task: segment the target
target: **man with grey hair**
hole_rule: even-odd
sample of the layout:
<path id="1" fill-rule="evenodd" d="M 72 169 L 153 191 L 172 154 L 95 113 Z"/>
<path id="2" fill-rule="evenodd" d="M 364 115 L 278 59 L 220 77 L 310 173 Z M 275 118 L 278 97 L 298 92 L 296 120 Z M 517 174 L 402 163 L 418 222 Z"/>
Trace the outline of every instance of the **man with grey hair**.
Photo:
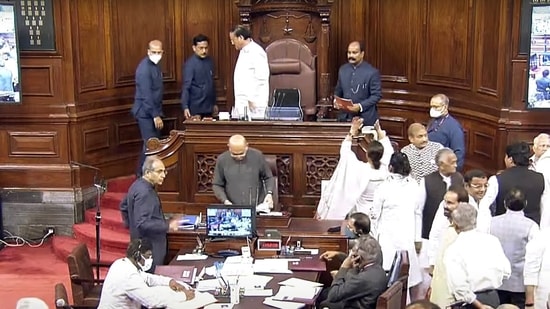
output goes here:
<path id="1" fill-rule="evenodd" d="M 499 306 L 500 302 L 496 289 L 502 285 L 504 279 L 509 278 L 511 273 L 511 265 L 505 254 L 499 241 L 495 236 L 476 230 L 477 212 L 475 207 L 466 203 L 460 203 L 451 214 L 452 223 L 458 234 L 457 238 L 447 249 L 444 255 L 444 263 L 447 273 L 447 280 L 449 291 L 454 297 L 456 301 L 465 303 L 467 308 L 475 308 L 480 309 L 487 305 L 495 308 Z"/>
<path id="2" fill-rule="evenodd" d="M 172 219 L 167 221 L 164 216 L 159 196 L 155 187 L 162 184 L 167 174 L 166 169 L 161 159 L 156 156 L 147 156 L 141 169 L 143 176 L 135 180 L 130 187 L 126 196 L 121 202 L 120 207 L 121 213 L 125 226 L 129 228 L 131 240 L 136 239 L 147 239 L 152 243 L 153 265 L 148 272 L 154 273 L 155 265 L 163 265 L 167 249 L 167 234 L 168 230 L 178 230 L 178 219 Z"/>
<path id="3" fill-rule="evenodd" d="M 382 266 L 382 251 L 378 241 L 369 235 L 360 237 L 342 264 L 332 283 L 331 287 L 324 291 L 319 298 L 320 304 L 319 308 L 328 308 L 333 309 L 338 308 L 375 308 L 378 297 L 386 290 L 388 280 L 385 272 Z"/>
<path id="4" fill-rule="evenodd" d="M 416 231 L 421 231 L 421 235 L 416 235 L 417 240 L 422 239 L 422 244 L 421 248 L 416 247 L 419 254 L 419 264 L 423 271 L 423 282 L 414 288 L 412 299 L 417 299 L 424 298 L 431 282 L 429 274 L 428 241 L 435 216 L 440 204 L 443 200 L 444 196 L 451 185 L 464 186 L 463 178 L 461 174 L 456 171 L 457 163 L 457 158 L 453 150 L 449 148 L 442 148 L 436 154 L 435 159 L 438 170 L 425 176 L 421 179 L 420 186 L 419 195 L 417 199 L 421 215 L 416 217 Z"/>
<path id="5" fill-rule="evenodd" d="M 432 119 L 428 125 L 428 140 L 439 143 L 446 147 L 451 148 L 457 156 L 458 163 L 458 170 L 462 169 L 464 163 L 465 153 L 465 145 L 464 130 L 459 122 L 449 114 L 449 98 L 444 94 L 437 94 L 432 97 L 430 101 L 430 116 Z"/>
<path id="6" fill-rule="evenodd" d="M 541 228 L 546 228 L 550 227 L 550 206 L 545 209 L 545 204 L 550 205 L 550 189 L 545 190 L 550 187 L 550 151 L 546 151 L 550 146 L 550 134 L 542 133 L 533 139 L 533 147 L 532 147 L 534 154 L 530 159 L 530 169 L 543 175 L 545 191 L 541 197 L 540 205 L 541 211 L 541 218 L 539 223 Z"/>
<path id="7" fill-rule="evenodd" d="M 550 157 L 550 153 L 547 155 L 545 155 L 548 148 L 550 148 L 550 135 L 549 135 L 545 133 L 541 133 L 535 137 L 533 141 L 533 149 L 534 155 L 530 158 L 531 162 L 531 166 L 533 170 L 537 171 L 537 165 L 538 161 L 542 158 L 546 158 Z"/>

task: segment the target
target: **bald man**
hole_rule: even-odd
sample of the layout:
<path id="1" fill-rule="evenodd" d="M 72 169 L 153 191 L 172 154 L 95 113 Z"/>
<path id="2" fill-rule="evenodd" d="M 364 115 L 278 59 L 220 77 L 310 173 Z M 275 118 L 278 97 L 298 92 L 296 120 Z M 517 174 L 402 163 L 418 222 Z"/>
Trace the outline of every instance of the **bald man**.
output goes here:
<path id="1" fill-rule="evenodd" d="M 349 43 L 347 54 L 348 62 L 340 67 L 339 71 L 337 84 L 335 88 L 334 95 L 345 99 L 349 99 L 354 103 L 352 108 L 341 112 L 338 117 L 339 121 L 350 121 L 355 116 L 360 116 L 363 120 L 363 124 L 367 126 L 373 126 L 378 119 L 377 104 L 380 100 L 382 95 L 381 86 L 380 72 L 364 60 L 364 45 L 357 41 Z M 337 109 L 343 108 L 335 101 L 333 106 Z"/>
<path id="2" fill-rule="evenodd" d="M 432 97 L 430 101 L 430 112 L 429 112 L 431 119 L 428 125 L 427 131 L 429 140 L 440 143 L 445 147 L 452 149 L 456 155 L 457 159 L 457 167 L 458 171 L 461 171 L 464 164 L 465 154 L 465 143 L 464 130 L 460 123 L 451 115 L 449 113 L 449 98 L 444 94 L 437 94 Z"/>
<path id="3" fill-rule="evenodd" d="M 163 127 L 163 113 L 162 109 L 163 89 L 163 80 L 161 67 L 158 64 L 162 58 L 163 52 L 162 42 L 158 40 L 153 40 L 148 43 L 147 56 L 141 60 L 136 70 L 135 77 L 135 82 L 136 86 L 134 103 L 131 111 L 137 121 L 143 142 L 143 147 L 139 159 L 136 174 L 139 178 L 142 174 L 142 166 L 145 160 L 146 143 L 148 139 L 153 137 L 160 138 L 160 131 Z"/>
<path id="4" fill-rule="evenodd" d="M 444 147 L 439 143 L 429 141 L 427 131 L 424 125 L 417 123 L 412 123 L 408 129 L 408 137 L 410 144 L 402 148 L 401 152 L 407 155 L 411 166 L 411 175 L 418 183 L 425 176 L 433 172 L 437 171 L 438 168 L 435 162 L 435 156 L 438 151 Z"/>
<path id="5" fill-rule="evenodd" d="M 249 146 L 244 136 L 240 135 L 234 135 L 229 138 L 228 147 L 229 149 L 220 155 L 217 160 L 214 173 L 213 186 L 213 190 L 216 197 L 223 203 L 227 205 L 235 204 L 240 205 L 257 205 L 263 202 L 271 208 L 273 207 L 273 200 L 272 196 L 275 182 L 271 170 L 268 165 L 262 152 Z"/>

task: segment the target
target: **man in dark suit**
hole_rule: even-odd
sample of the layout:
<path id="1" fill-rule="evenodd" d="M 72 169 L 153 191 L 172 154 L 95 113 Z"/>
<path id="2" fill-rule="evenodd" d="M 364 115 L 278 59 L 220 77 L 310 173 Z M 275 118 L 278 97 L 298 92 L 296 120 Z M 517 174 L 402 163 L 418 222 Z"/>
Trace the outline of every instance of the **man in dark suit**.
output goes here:
<path id="1" fill-rule="evenodd" d="M 507 146 L 504 161 L 507 168 L 499 174 L 491 177 L 488 182 L 488 188 L 484 198 L 480 202 L 479 209 L 488 208 L 496 200 L 496 204 L 495 215 L 500 215 L 505 213 L 504 198 L 513 187 L 523 191 L 527 199 L 527 203 L 524 210 L 524 215 L 539 224 L 541 217 L 541 209 L 540 207 L 541 197 L 545 189 L 544 178 L 542 174 L 529 169 L 530 161 L 529 162 L 530 148 L 528 144 L 524 142 L 518 142 Z"/>
<path id="2" fill-rule="evenodd" d="M 352 108 L 348 111 L 342 111 L 338 116 L 339 121 L 350 121 L 355 116 L 359 116 L 363 118 L 363 124 L 367 126 L 373 126 L 378 119 L 377 104 L 380 100 L 382 95 L 381 86 L 380 72 L 368 63 L 364 61 L 364 46 L 361 42 L 354 41 L 349 44 L 347 53 L 348 59 L 348 63 L 341 66 L 338 75 L 338 81 L 333 95 L 346 99 L 350 99 L 354 103 Z M 335 108 L 339 109 L 343 107 L 335 101 L 334 104 Z"/>
<path id="3" fill-rule="evenodd" d="M 385 272 L 382 266 L 382 253 L 380 245 L 373 237 L 366 235 L 358 239 L 357 243 L 351 251 L 349 256 L 343 262 L 330 287 L 322 293 L 319 298 L 320 303 L 319 308 L 329 308 L 332 309 L 347 308 L 375 309 L 378 297 L 386 290 L 388 280 Z"/>
<path id="4" fill-rule="evenodd" d="M 125 224 L 129 229 L 131 240 L 138 239 L 146 239 L 150 241 L 152 245 L 152 250 L 153 264 L 149 272 L 154 273 L 155 265 L 163 265 L 167 250 L 167 234 L 168 230 L 178 230 L 178 219 L 165 220 L 164 215 L 158 194 L 155 187 L 162 184 L 166 174 L 166 170 L 162 161 L 157 156 L 150 156 L 145 159 L 142 170 L 143 176 L 135 180 L 131 186 L 125 198 L 121 201 L 120 208 L 122 217 Z"/>
<path id="5" fill-rule="evenodd" d="M 161 117 L 163 117 L 162 105 L 163 91 L 163 83 L 162 70 L 158 64 L 163 56 L 162 42 L 158 40 L 154 40 L 148 43 L 147 57 L 143 58 L 136 69 L 135 78 L 136 86 L 134 102 L 131 112 L 137 121 L 143 142 L 143 148 L 139 158 L 136 175 L 141 178 L 141 168 L 145 159 L 146 144 L 147 140 L 153 137 L 160 138 L 160 131 L 163 127 L 163 121 Z"/>

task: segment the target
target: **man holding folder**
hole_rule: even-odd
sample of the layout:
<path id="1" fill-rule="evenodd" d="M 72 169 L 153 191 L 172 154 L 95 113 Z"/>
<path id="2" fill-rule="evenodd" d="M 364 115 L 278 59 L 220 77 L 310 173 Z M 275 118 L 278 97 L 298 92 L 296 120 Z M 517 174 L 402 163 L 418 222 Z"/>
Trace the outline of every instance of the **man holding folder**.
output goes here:
<path id="1" fill-rule="evenodd" d="M 342 111 L 338 116 L 338 121 L 350 121 L 355 116 L 360 116 L 363 120 L 363 124 L 367 126 L 373 126 L 378 118 L 377 108 L 377 104 L 381 98 L 381 80 L 378 70 L 363 60 L 364 56 L 364 47 L 362 43 L 355 41 L 349 44 L 347 54 L 348 58 L 348 62 L 340 67 L 338 75 L 338 80 L 334 94 L 334 107 Z"/>

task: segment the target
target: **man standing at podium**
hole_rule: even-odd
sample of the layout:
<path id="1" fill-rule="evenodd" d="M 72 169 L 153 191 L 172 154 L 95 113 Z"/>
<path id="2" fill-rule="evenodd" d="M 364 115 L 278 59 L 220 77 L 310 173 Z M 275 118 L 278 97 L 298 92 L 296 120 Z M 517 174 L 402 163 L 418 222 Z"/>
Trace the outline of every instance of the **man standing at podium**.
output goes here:
<path id="1" fill-rule="evenodd" d="M 234 74 L 234 84 L 235 108 L 241 117 L 248 113 L 252 113 L 249 116 L 256 114 L 256 117 L 262 116 L 268 104 L 269 96 L 269 80 L 270 74 L 267 55 L 262 47 L 252 40 L 250 30 L 241 25 L 237 25 L 229 34 L 232 45 L 240 52 L 236 64 Z"/>
<path id="2" fill-rule="evenodd" d="M 363 124 L 367 126 L 373 126 L 378 118 L 377 108 L 377 104 L 381 98 L 381 81 L 379 71 L 363 60 L 364 56 L 364 45 L 358 41 L 354 41 L 349 44 L 347 53 L 348 63 L 341 66 L 338 75 L 338 81 L 335 90 L 334 95 L 345 99 L 349 99 L 353 102 L 353 106 L 349 110 L 343 111 L 338 115 L 338 121 L 350 121 L 355 116 L 360 116 L 363 120 Z M 335 101 L 333 106 L 337 109 L 343 108 Z"/>
<path id="3" fill-rule="evenodd" d="M 228 145 L 229 149 L 220 155 L 217 160 L 214 173 L 213 186 L 213 190 L 216 197 L 222 202 L 227 205 L 235 204 L 240 205 L 257 205 L 263 202 L 271 208 L 273 207 L 273 200 L 272 196 L 274 188 L 274 178 L 262 152 L 249 146 L 243 135 L 234 135 L 230 137 Z"/>

